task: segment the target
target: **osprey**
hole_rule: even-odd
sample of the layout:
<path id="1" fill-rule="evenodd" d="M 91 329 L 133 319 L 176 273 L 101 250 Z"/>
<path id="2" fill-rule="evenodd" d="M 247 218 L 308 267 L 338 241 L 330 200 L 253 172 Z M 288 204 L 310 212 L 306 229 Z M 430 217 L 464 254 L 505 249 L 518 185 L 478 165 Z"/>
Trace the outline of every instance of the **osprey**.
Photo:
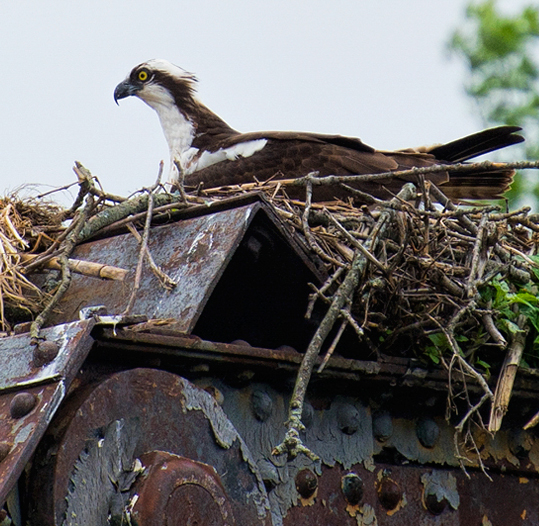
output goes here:
<path id="1" fill-rule="evenodd" d="M 425 167 L 436 164 L 459 163 L 475 157 L 524 140 L 517 132 L 522 128 L 514 126 L 502 126 L 485 130 L 446 144 L 391 152 L 373 149 L 357 138 L 313 133 L 280 131 L 239 133 L 198 100 L 195 94 L 197 81 L 195 76 L 166 61 L 154 59 L 136 66 L 124 81 L 117 86 L 114 93 L 115 102 L 128 96 L 137 96 L 157 112 L 170 150 L 171 160 L 171 182 L 178 180 L 177 162 L 183 172 L 185 186 L 196 187 L 202 183 L 205 188 L 265 180 L 270 178 L 287 179 L 300 177 L 316 170 L 320 176 L 370 174 L 404 170 L 414 167 Z M 427 176 L 452 199 L 489 199 L 501 197 L 511 183 L 515 171 L 494 169 L 462 173 L 448 171 Z M 378 197 L 385 198 L 398 191 L 407 180 L 390 178 L 381 182 L 356 182 L 354 187 Z M 316 187 L 314 199 L 324 200 L 343 195 L 343 190 L 331 187 Z"/>

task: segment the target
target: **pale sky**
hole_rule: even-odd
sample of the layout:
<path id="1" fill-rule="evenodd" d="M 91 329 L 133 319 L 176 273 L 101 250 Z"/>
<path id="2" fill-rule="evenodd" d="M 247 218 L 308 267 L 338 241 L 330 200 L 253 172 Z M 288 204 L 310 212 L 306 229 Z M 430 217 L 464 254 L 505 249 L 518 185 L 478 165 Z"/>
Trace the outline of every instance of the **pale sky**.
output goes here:
<path id="1" fill-rule="evenodd" d="M 449 60 L 445 46 L 452 31 L 463 22 L 465 0 L 358 0 L 354 1 L 282 0 L 185 0 L 119 1 L 89 0 L 7 1 L 0 2 L 0 47 L 2 54 L 0 153 L 0 191 L 7 192 L 23 184 L 39 183 L 42 190 L 76 181 L 71 168 L 76 159 L 96 174 L 107 192 L 125 195 L 154 183 L 161 158 L 168 164 L 168 150 L 155 112 L 133 96 L 114 105 L 113 89 L 136 64 L 151 58 L 164 58 L 198 75 L 200 100 L 239 131 L 283 129 L 354 135 L 376 148 L 389 149 L 448 141 L 482 128 L 482 124 L 463 91 L 464 69 L 456 58 Z M 501 6 L 514 5 L 516 0 L 500 0 Z"/>

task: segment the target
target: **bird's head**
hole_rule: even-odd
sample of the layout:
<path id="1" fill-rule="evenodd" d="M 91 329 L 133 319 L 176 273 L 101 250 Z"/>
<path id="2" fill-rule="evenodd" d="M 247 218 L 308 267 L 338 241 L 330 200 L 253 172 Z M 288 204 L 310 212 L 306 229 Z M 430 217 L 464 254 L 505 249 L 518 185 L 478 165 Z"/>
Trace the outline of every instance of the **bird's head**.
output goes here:
<path id="1" fill-rule="evenodd" d="M 153 59 L 135 66 L 126 79 L 115 88 L 114 98 L 117 104 L 120 99 L 130 96 L 136 96 L 155 109 L 161 106 L 174 104 L 179 108 L 184 108 L 194 101 L 193 96 L 196 86 L 196 77 L 179 67 L 160 59 Z"/>

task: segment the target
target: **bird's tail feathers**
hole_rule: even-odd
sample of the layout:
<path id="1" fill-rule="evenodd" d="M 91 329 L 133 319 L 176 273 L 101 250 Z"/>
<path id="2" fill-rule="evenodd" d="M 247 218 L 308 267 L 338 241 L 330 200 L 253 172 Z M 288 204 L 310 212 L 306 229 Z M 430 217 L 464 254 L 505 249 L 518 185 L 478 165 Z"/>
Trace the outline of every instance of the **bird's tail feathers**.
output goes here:
<path id="1" fill-rule="evenodd" d="M 481 131 L 442 145 L 435 146 L 427 151 L 438 159 L 448 162 L 455 163 L 459 163 L 470 159 L 511 145 L 520 143 L 524 141 L 524 137 L 516 133 L 523 128 L 516 126 L 499 126 Z"/>

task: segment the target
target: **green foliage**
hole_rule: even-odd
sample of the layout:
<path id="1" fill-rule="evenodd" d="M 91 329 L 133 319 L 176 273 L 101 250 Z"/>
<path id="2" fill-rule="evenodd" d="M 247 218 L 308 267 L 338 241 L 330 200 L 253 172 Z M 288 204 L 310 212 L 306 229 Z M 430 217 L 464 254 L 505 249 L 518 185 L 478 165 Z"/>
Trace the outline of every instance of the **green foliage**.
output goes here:
<path id="1" fill-rule="evenodd" d="M 478 306 L 482 309 L 487 309 L 495 313 L 495 323 L 498 329 L 509 342 L 521 329 L 516 322 L 518 316 L 522 314 L 526 317 L 532 330 L 526 342 L 524 365 L 539 367 L 539 255 L 530 257 L 538 266 L 533 268 L 533 280 L 524 284 L 512 280 L 506 275 L 499 274 L 480 288 L 479 292 L 481 301 Z M 465 334 L 456 335 L 456 339 L 459 344 L 458 352 L 476 367 L 482 367 L 488 375 L 493 365 L 498 365 L 503 358 L 503 354 L 497 353 L 490 355 L 484 353 L 484 345 L 487 339 L 482 324 L 478 323 L 476 327 Z M 440 332 L 429 335 L 430 345 L 426 345 L 425 354 L 433 363 L 439 364 L 442 356 L 450 355 L 451 351 L 446 336 Z"/>
<path id="2" fill-rule="evenodd" d="M 521 330 L 515 322 L 518 315 L 523 314 L 527 319 L 533 331 L 527 342 L 525 352 L 526 365 L 537 367 L 539 363 L 539 268 L 533 268 L 534 280 L 525 284 L 515 283 L 497 276 L 480 291 L 483 302 L 498 313 L 496 324 L 499 329 L 508 339 Z M 539 255 L 530 257 L 535 263 L 539 265 Z"/>
<path id="3" fill-rule="evenodd" d="M 526 142 L 522 147 L 521 156 L 534 160 L 539 158 L 539 131 L 537 125 L 539 114 L 539 68 L 536 57 L 539 40 L 539 8 L 535 6 L 524 7 L 521 12 L 513 16 L 502 15 L 495 0 L 487 0 L 468 4 L 466 15 L 466 20 L 462 28 L 453 33 L 449 46 L 450 50 L 464 61 L 470 72 L 470 78 L 466 85 L 466 92 L 476 103 L 479 111 L 486 125 L 510 124 L 522 126 L 525 130 Z M 517 181 L 509 199 L 518 199 L 518 192 L 524 192 L 522 181 Z M 532 190 L 539 203 L 539 184 L 534 184 Z"/>

